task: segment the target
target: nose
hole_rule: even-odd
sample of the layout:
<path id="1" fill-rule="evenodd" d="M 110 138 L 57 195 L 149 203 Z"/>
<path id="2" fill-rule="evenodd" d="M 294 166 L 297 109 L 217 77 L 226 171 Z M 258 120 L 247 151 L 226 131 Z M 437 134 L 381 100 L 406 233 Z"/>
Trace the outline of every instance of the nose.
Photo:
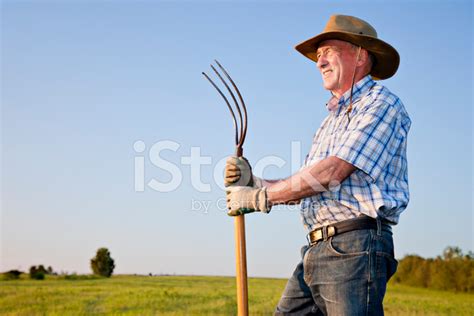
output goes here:
<path id="1" fill-rule="evenodd" d="M 320 70 L 324 68 L 328 64 L 327 60 L 323 54 L 322 57 L 321 55 L 316 63 L 317 66 Z"/>

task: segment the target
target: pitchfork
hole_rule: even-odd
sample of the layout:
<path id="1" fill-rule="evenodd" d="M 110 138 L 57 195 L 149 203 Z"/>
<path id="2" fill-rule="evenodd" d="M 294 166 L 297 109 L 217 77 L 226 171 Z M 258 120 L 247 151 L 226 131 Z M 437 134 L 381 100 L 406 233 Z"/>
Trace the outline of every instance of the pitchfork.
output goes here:
<path id="1" fill-rule="evenodd" d="M 215 62 L 231 84 L 237 94 L 240 101 L 240 105 L 230 87 L 216 68 L 212 64 L 211 67 L 224 85 L 232 98 L 238 114 L 239 121 L 237 122 L 236 116 L 232 107 L 226 96 L 206 73 L 202 73 L 223 98 L 231 114 L 235 131 L 236 156 L 240 158 L 243 154 L 243 144 L 245 140 L 247 131 L 247 110 L 244 101 L 240 92 L 233 80 L 221 64 L 216 59 Z M 248 296 L 247 275 L 246 252 L 245 229 L 245 222 L 244 215 L 240 215 L 235 217 L 234 223 L 235 237 L 236 270 L 237 284 L 237 303 L 239 316 L 248 316 Z"/>

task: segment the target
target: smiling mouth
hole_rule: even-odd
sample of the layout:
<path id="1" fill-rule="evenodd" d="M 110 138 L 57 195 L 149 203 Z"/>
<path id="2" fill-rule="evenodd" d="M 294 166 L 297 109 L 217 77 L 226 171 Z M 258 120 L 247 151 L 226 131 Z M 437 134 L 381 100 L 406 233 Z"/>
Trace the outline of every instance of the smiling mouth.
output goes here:
<path id="1" fill-rule="evenodd" d="M 327 76 L 331 71 L 332 73 L 332 70 L 326 70 L 322 72 L 323 77 L 324 76 Z"/>

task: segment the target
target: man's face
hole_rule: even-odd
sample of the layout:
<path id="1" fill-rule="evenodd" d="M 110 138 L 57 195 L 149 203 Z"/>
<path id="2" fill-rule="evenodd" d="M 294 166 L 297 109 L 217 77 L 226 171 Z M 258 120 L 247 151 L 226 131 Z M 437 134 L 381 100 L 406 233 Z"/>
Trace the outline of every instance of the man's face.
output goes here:
<path id="1" fill-rule="evenodd" d="M 331 91 L 335 95 L 339 97 L 350 88 L 355 65 L 356 51 L 350 43 L 338 40 L 326 40 L 320 44 L 317 50 L 318 61 L 317 66 L 322 76 L 324 88 Z"/>

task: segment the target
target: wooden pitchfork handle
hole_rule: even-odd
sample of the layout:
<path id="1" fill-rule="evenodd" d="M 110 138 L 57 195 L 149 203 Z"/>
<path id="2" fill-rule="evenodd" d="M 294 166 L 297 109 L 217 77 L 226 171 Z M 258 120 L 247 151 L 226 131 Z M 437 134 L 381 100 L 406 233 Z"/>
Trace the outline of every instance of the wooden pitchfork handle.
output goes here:
<path id="1" fill-rule="evenodd" d="M 245 219 L 243 214 L 234 217 L 236 269 L 237 297 L 238 316 L 248 316 L 248 294 L 247 271 L 246 249 L 245 228 Z M 242 157 L 243 151 L 243 144 L 245 140 L 247 131 L 247 110 L 244 101 L 238 88 L 228 73 L 216 59 L 215 61 L 217 65 L 228 79 L 236 92 L 240 101 L 240 105 L 230 87 L 216 68 L 212 64 L 211 67 L 224 85 L 232 98 L 238 114 L 238 123 L 234 111 L 228 100 L 224 94 L 215 83 L 211 80 L 207 74 L 202 73 L 218 92 L 224 100 L 232 116 L 235 132 L 236 157 Z"/>

